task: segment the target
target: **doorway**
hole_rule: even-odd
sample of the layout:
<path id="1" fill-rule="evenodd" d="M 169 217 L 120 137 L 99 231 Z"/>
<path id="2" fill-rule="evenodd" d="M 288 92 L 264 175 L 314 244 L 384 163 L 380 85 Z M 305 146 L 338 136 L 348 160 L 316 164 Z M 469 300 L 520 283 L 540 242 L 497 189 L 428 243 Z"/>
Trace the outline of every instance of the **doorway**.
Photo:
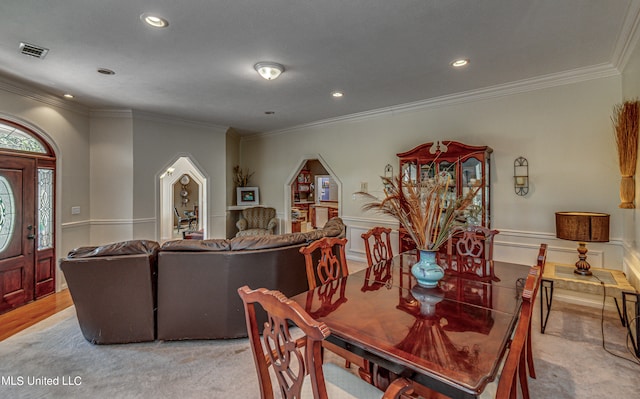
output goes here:
<path id="1" fill-rule="evenodd" d="M 160 223 L 160 232 L 159 236 L 161 242 L 178 238 L 182 238 L 182 231 L 188 229 L 202 232 L 202 237 L 207 238 L 207 178 L 201 170 L 189 156 L 181 156 L 164 169 L 158 176 L 160 189 L 160 203 L 158 219 Z M 174 235 L 176 223 L 178 228 L 178 236 Z"/>
<path id="2" fill-rule="evenodd" d="M 54 207 L 55 203 L 54 188 L 56 159 L 52 148 L 36 133 L 25 127 L 0 118 L 0 314 L 55 292 L 55 239 L 54 235 L 55 217 Z"/>
<path id="3" fill-rule="evenodd" d="M 305 155 L 299 160 L 285 184 L 285 205 L 284 209 L 285 223 L 285 232 L 304 231 L 316 228 L 322 228 L 327 219 L 341 214 L 342 184 L 325 160 L 319 154 Z M 330 185 L 333 190 L 331 197 L 323 198 L 324 193 L 328 194 L 328 190 L 324 190 Z M 323 178 L 320 182 L 321 186 L 319 188 L 316 176 Z"/>

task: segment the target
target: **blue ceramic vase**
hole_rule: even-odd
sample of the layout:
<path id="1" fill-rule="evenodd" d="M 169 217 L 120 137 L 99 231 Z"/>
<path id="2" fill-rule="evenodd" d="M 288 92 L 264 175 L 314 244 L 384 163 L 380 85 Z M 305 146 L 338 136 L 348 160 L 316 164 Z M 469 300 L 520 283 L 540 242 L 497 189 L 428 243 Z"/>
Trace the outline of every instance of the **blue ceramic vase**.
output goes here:
<path id="1" fill-rule="evenodd" d="M 433 288 L 437 286 L 440 279 L 444 276 L 444 269 L 438 265 L 436 261 L 436 251 L 428 250 L 419 250 L 419 260 L 411 268 L 412 275 L 415 277 L 419 286 L 427 288 Z"/>

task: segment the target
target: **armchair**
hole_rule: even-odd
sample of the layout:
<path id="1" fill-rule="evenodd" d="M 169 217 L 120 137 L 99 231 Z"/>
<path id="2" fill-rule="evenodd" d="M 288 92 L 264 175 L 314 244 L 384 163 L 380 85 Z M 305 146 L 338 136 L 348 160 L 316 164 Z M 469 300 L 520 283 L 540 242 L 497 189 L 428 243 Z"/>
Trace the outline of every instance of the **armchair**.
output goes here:
<path id="1" fill-rule="evenodd" d="M 275 229 L 278 223 L 276 216 L 276 209 L 269 207 L 252 207 L 243 210 L 236 225 L 239 231 L 235 236 L 266 235 L 270 235 L 275 234 Z"/>

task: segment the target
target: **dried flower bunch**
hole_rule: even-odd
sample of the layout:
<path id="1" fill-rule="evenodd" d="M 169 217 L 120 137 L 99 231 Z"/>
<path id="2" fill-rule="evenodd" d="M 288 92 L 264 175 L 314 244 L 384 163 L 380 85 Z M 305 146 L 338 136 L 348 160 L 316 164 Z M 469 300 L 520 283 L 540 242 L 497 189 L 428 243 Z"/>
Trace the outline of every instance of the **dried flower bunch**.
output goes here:
<path id="1" fill-rule="evenodd" d="M 614 113 L 612 117 L 619 160 L 619 167 L 622 178 L 621 180 L 620 193 L 621 202 L 619 208 L 635 208 L 634 202 L 635 194 L 635 184 L 634 177 L 636 169 L 638 145 L 638 135 L 640 111 L 640 103 L 636 100 L 634 101 L 627 101 L 614 107 Z"/>
<path id="2" fill-rule="evenodd" d="M 249 183 L 250 178 L 253 176 L 254 172 L 250 173 L 248 168 L 245 172 L 238 164 L 233 169 L 233 173 L 234 173 L 233 177 L 234 183 L 237 187 L 247 187 Z"/>
<path id="3" fill-rule="evenodd" d="M 450 174 L 445 171 L 441 171 L 433 177 L 417 182 L 410 179 L 404 179 L 401 175 L 393 177 L 381 177 L 385 188 L 385 198 L 380 200 L 368 193 L 358 193 L 371 201 L 362 206 L 365 211 L 373 210 L 393 217 L 402 225 L 415 243 L 417 248 L 423 250 L 436 250 L 447 241 L 454 229 L 461 227 L 464 223 L 458 222 L 457 218 L 462 216 L 462 212 L 473 203 L 473 199 L 480 187 L 473 187 L 463 196 L 457 197 L 451 194 L 449 189 L 453 183 Z"/>

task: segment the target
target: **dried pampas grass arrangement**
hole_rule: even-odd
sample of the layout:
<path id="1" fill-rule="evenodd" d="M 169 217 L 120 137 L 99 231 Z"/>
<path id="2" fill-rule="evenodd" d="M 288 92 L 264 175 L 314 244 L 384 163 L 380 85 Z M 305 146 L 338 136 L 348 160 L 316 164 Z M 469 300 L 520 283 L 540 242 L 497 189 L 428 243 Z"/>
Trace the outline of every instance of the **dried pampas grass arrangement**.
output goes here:
<path id="1" fill-rule="evenodd" d="M 620 193 L 621 203 L 618 207 L 628 209 L 635 208 L 634 200 L 635 198 L 635 182 L 634 177 L 636 169 L 638 145 L 638 131 L 640 120 L 640 102 L 635 101 L 627 101 L 614 107 L 614 114 L 612 118 L 614 129 L 619 160 L 619 167 L 622 178 L 621 179 Z"/>
<path id="2" fill-rule="evenodd" d="M 479 186 L 469 190 L 465 195 L 457 197 L 450 195 L 450 188 L 453 184 L 450 174 L 445 171 L 437 174 L 433 177 L 417 182 L 407 179 L 403 179 L 402 175 L 391 177 L 381 177 L 385 190 L 385 198 L 381 200 L 371 194 L 363 192 L 358 192 L 367 202 L 361 207 L 365 211 L 375 211 L 395 218 L 406 230 L 418 249 L 423 250 L 436 250 L 447 241 L 453 230 L 460 227 L 461 223 L 457 219 L 465 209 L 471 205 L 475 196 L 480 188 Z M 435 171 L 435 165 L 431 166 Z"/>

